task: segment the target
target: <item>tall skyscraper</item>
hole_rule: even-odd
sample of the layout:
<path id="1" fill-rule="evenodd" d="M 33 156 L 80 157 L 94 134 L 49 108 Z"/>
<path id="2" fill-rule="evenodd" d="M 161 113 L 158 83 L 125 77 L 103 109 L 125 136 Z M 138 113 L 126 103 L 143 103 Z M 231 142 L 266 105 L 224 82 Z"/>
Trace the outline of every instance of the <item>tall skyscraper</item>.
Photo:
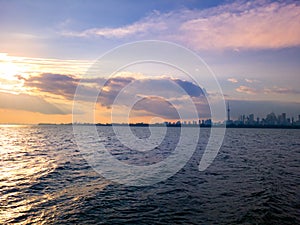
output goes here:
<path id="1" fill-rule="evenodd" d="M 230 119 L 230 111 L 229 102 L 227 102 L 227 120 L 229 123 Z"/>

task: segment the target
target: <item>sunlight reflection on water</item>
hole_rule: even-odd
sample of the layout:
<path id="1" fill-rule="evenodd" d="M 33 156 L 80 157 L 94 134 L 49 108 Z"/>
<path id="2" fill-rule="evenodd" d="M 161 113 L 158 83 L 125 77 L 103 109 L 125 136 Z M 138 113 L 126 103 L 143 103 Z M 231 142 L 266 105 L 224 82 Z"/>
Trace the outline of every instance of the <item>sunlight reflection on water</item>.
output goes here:
<path id="1" fill-rule="evenodd" d="M 300 130 L 228 129 L 225 141 L 220 152 L 211 166 L 204 172 L 199 172 L 198 167 L 199 159 L 205 146 L 205 140 L 209 136 L 207 130 L 203 130 L 198 150 L 185 167 L 172 177 L 165 181 L 152 186 L 140 188 L 134 187 L 125 187 L 106 180 L 94 171 L 83 158 L 75 143 L 71 126 L 41 126 L 5 127 L 1 126 L 0 131 L 0 224 L 138 224 L 168 224 L 172 223 L 197 224 L 299 224 L 299 182 Z M 111 154 L 120 160 L 129 163 L 138 161 L 144 163 L 154 163 L 168 156 L 172 140 L 148 155 L 149 160 L 145 162 L 141 154 L 129 152 L 111 138 L 109 127 L 98 127 L 99 134 L 108 147 Z M 137 132 L 145 133 L 145 128 L 137 128 Z"/>
<path id="2" fill-rule="evenodd" d="M 81 157 L 72 139 L 72 132 L 65 132 L 66 129 L 58 126 L 50 126 L 45 128 L 38 126 L 28 126 L 6 125 L 0 127 L 0 224 L 27 224 L 31 223 L 46 224 L 53 224 L 54 218 L 63 217 L 65 212 L 61 208 L 74 204 L 73 210 L 75 209 L 82 196 L 88 196 L 102 189 L 110 183 L 104 180 L 99 180 L 99 175 L 89 168 Z M 77 163 L 78 167 L 74 171 L 70 161 Z M 74 180 L 74 175 L 76 178 L 76 183 Z"/>
<path id="3" fill-rule="evenodd" d="M 1 205 L 0 216 L 0 223 L 4 223 L 4 221 L 10 221 L 11 219 L 21 217 L 29 211 L 35 204 L 40 204 L 43 200 L 39 198 L 38 202 L 33 198 L 26 195 L 23 191 L 24 189 L 29 187 L 38 182 L 38 179 L 54 171 L 56 167 L 55 160 L 44 153 L 43 155 L 43 149 L 39 149 L 43 146 L 43 138 L 35 131 L 28 126 L 21 125 L 2 125 L 0 135 L 0 144 L 1 148 L 0 155 L 0 180 L 1 194 L 0 201 Z"/>

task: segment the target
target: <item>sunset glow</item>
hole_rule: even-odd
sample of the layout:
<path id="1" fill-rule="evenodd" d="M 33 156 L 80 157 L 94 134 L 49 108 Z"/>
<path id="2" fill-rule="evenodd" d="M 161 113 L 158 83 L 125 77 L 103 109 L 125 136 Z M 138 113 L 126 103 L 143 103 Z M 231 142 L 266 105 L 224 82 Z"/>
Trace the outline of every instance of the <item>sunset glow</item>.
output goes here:
<path id="1" fill-rule="evenodd" d="M 0 224 L 129 224 L 300 224 L 300 28 L 300 0 L 294 0 L 89 0 L 0 0 Z"/>
<path id="2" fill-rule="evenodd" d="M 247 101 L 253 106 L 253 112 L 263 117 L 268 111 L 257 106 L 264 102 L 274 111 L 279 114 L 283 109 L 292 117 L 296 117 L 300 111 L 299 69 L 300 7 L 297 2 L 254 1 L 245 3 L 239 1 L 233 2 L 212 3 L 206 7 L 196 3 L 189 3 L 185 6 L 171 5 L 167 7 L 159 4 L 154 7 L 150 5 L 137 5 L 139 17 L 130 17 L 120 7 L 116 13 L 125 20 L 110 17 L 110 23 L 102 24 L 99 13 L 92 13 L 87 21 L 77 10 L 81 7 L 79 3 L 69 13 L 54 3 L 48 11 L 43 11 L 45 18 L 33 13 L 30 17 L 21 17 L 35 8 L 43 8 L 43 2 L 29 4 L 26 0 L 14 8 L 8 3 L 0 2 L 2 19 L 0 65 L 0 95 L 1 123 L 37 123 L 44 122 L 66 123 L 71 122 L 73 98 L 79 79 L 87 79 L 86 73 L 96 60 L 107 51 L 129 41 L 138 41 L 148 39 L 155 39 L 174 42 L 190 49 L 200 56 L 215 73 L 227 100 L 231 101 L 234 109 L 233 116 L 238 117 L 241 112 L 240 102 Z M 129 82 L 128 77 L 137 81 L 157 77 L 156 85 L 165 85 L 168 79 L 178 78 L 184 82 L 187 78 L 175 71 L 158 66 L 140 65 L 131 70 L 124 69 L 117 74 L 125 83 L 113 81 L 102 89 L 106 97 L 102 99 L 96 107 L 95 117 L 98 122 L 110 122 L 109 110 L 111 97 Z M 151 120 L 153 112 L 145 111 L 143 116 L 138 113 L 132 113 L 131 121 Z M 89 92 L 99 91 L 97 82 L 87 80 L 85 86 Z M 50 23 L 46 19 L 54 10 L 59 16 Z M 83 123 L 90 113 L 83 108 L 81 112 Z M 18 11 L 20 16 L 15 18 L 11 17 L 13 11 Z M 91 7 L 88 2 L 84 7 Z M 99 3 L 99 11 L 103 6 Z M 125 118 L 121 117 L 117 121 L 121 121 Z M 99 77 L 103 76 L 99 70 Z M 153 83 L 149 82 L 149 89 Z M 108 4 L 107 8 L 113 7 Z"/>

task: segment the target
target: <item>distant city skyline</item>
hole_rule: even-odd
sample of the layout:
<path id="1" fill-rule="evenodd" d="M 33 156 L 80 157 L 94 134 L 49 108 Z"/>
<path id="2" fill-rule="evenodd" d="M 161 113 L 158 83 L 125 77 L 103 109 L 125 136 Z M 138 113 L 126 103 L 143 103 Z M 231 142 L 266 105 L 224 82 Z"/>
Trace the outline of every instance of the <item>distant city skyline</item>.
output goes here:
<path id="1" fill-rule="evenodd" d="M 270 126 L 284 126 L 282 127 L 295 126 L 300 127 L 300 112 L 297 117 L 287 117 L 287 113 L 282 113 L 277 115 L 273 112 L 269 112 L 265 117 L 256 117 L 255 114 L 240 115 L 238 119 L 231 119 L 230 114 L 227 114 L 227 120 L 221 121 L 214 121 L 210 118 L 205 119 L 201 118 L 190 120 L 185 119 L 173 120 L 166 120 L 162 122 L 152 122 L 148 123 L 143 121 L 136 122 L 136 123 L 132 122 L 126 123 L 128 122 L 124 122 L 114 123 L 116 122 L 108 123 L 103 123 L 99 122 L 95 123 L 86 123 L 74 122 L 73 124 L 77 125 L 84 124 L 110 125 L 133 125 L 137 126 L 152 125 L 180 126 L 197 126 L 202 125 L 200 126 L 208 127 L 214 125 L 220 125 L 220 126 L 224 125 L 237 127 L 246 126 L 255 126 L 259 127 Z M 52 123 L 38 123 L 41 125 L 49 125 Z M 230 112 L 230 108 L 227 108 L 227 112 Z M 70 126 L 73 123 L 69 123 Z"/>

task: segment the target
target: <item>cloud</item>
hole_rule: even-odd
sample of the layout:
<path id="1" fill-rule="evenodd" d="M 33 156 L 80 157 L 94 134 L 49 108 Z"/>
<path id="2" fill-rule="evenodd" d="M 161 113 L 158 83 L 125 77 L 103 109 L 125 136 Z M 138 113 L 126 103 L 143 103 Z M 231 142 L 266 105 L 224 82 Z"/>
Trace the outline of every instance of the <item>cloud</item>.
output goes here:
<path id="1" fill-rule="evenodd" d="M 188 81 L 177 79 L 173 79 L 173 81 L 181 87 L 189 96 L 193 97 L 197 97 L 204 96 L 205 94 L 204 89 L 202 89 L 198 86 Z"/>
<path id="2" fill-rule="evenodd" d="M 44 92 L 53 94 L 57 95 L 61 95 L 68 99 L 73 99 L 74 95 L 79 79 L 77 79 L 71 76 L 67 75 L 57 74 L 48 73 L 44 73 L 37 76 L 32 76 L 27 79 L 20 77 L 20 79 L 24 79 L 25 81 L 24 85 L 27 87 L 34 88 L 38 90 L 38 92 Z"/>
<path id="3" fill-rule="evenodd" d="M 24 78 L 20 76 L 19 79 L 24 79 L 24 86 L 28 88 L 28 87 L 32 89 L 31 91 L 41 93 L 48 93 L 48 94 L 60 96 L 68 100 L 73 100 L 77 86 L 78 86 L 80 79 L 74 76 L 70 75 L 59 74 L 47 73 L 43 73 L 37 76 L 31 76 L 28 78 Z M 81 89 L 81 93 L 84 95 L 79 96 L 81 100 L 86 101 L 93 101 L 94 98 L 91 96 L 96 96 L 98 92 L 96 88 L 92 86 L 86 85 L 85 84 L 84 89 Z M 82 82 L 89 83 L 95 83 L 104 81 L 99 79 L 82 79 Z"/>
<path id="4" fill-rule="evenodd" d="M 186 98 L 189 98 L 194 102 L 198 115 L 202 117 L 209 117 L 210 112 L 205 95 L 205 91 L 193 83 L 185 80 L 175 79 L 169 77 L 149 78 L 137 79 L 130 77 L 123 78 L 119 78 L 117 87 L 113 88 L 115 85 L 117 78 L 113 78 L 107 82 L 104 88 L 105 91 L 100 93 L 99 98 L 99 103 L 103 106 L 109 107 L 116 106 L 130 106 L 134 100 L 139 100 L 132 109 L 132 113 L 137 116 L 159 116 L 167 119 L 179 119 L 178 113 L 176 110 L 181 110 L 182 114 L 185 118 L 192 118 L 193 110 Z M 118 97 L 118 101 L 114 100 Z"/>
<path id="5" fill-rule="evenodd" d="M 252 95 L 257 94 L 258 90 L 257 89 L 245 86 L 238 86 L 240 87 L 236 88 L 236 91 L 242 93 L 250 94 Z"/>
<path id="6" fill-rule="evenodd" d="M 184 39 L 193 46 L 199 49 L 205 48 L 230 49 L 247 49 L 252 48 L 257 49 L 272 48 L 281 48 L 300 45 L 300 29 L 299 25 L 300 17 L 300 8 L 299 4 L 294 2 L 288 3 L 280 2 L 258 1 L 249 2 L 239 1 L 234 3 L 218 7 L 214 9 L 205 16 L 201 16 L 201 11 L 198 18 L 188 20 L 181 24 L 180 30 Z"/>
<path id="7" fill-rule="evenodd" d="M 95 96 L 98 96 L 97 102 L 103 107 L 110 108 L 113 106 L 128 107 L 134 101 L 139 99 L 138 103 L 133 107 L 132 111 L 133 115 L 144 116 L 159 116 L 168 119 L 178 119 L 178 115 L 174 111 L 181 109 L 187 119 L 193 119 L 191 117 L 193 108 L 189 104 L 187 100 L 191 99 L 196 107 L 199 117 L 204 118 L 210 117 L 210 109 L 206 97 L 207 93 L 200 87 L 189 81 L 164 76 L 162 77 L 145 77 L 140 74 L 135 77 L 135 74 L 127 72 L 107 80 L 103 78 L 85 78 L 81 79 L 75 76 L 62 74 L 55 74 L 45 73 L 27 78 L 18 78 L 24 80 L 24 85 L 42 96 L 44 95 L 49 96 L 57 95 L 71 101 L 73 100 L 76 88 L 80 80 L 82 88 L 77 97 L 80 101 L 89 102 L 95 101 Z M 21 109 L 51 114 L 61 114 L 70 113 L 60 107 L 53 105 L 39 97 L 27 95 L 15 95 L 2 93 L 0 99 L 2 104 L 0 107 L 7 108 Z M 252 87 L 240 85 L 235 91 L 249 95 L 300 95 L 300 90 L 284 87 Z M 105 84 L 101 92 L 99 92 L 101 84 Z"/>
<path id="8" fill-rule="evenodd" d="M 66 31 L 62 32 L 63 35 L 68 36 L 85 37 L 96 36 L 108 38 L 122 38 L 130 36 L 140 36 L 144 34 L 146 34 L 152 31 L 162 31 L 167 29 L 167 25 L 165 22 L 161 21 L 159 17 L 155 17 L 154 15 L 157 15 L 157 12 L 150 16 L 143 19 L 142 20 L 129 25 L 124 26 L 115 28 L 94 28 L 85 30 L 81 32 L 76 32 Z"/>
<path id="9" fill-rule="evenodd" d="M 275 87 L 271 88 L 266 88 L 264 89 L 264 93 L 268 94 L 272 93 L 270 94 L 296 94 L 296 95 L 300 94 L 300 90 L 298 90 L 291 88 L 278 87 Z"/>
<path id="10" fill-rule="evenodd" d="M 5 53 L 0 54 L 0 63 L 3 63 L 3 65 L 11 65 L 17 72 L 17 74 L 27 75 L 34 74 L 38 75 L 38 74 L 51 72 L 52 73 L 56 73 L 71 74 L 75 72 L 77 75 L 81 74 L 85 74 L 88 69 L 92 63 L 90 60 L 70 60 L 62 59 L 40 58 L 23 57 L 17 56 L 11 56 Z M 0 73 L 5 74 L 6 72 L 5 68 L 0 69 Z"/>
<path id="11" fill-rule="evenodd" d="M 23 110 L 33 112 L 38 112 L 44 114 L 67 114 L 71 112 L 69 111 L 61 110 L 61 109 L 50 103 L 39 97 L 26 94 L 21 94 L 17 95 L 8 93 L 1 93 L 0 91 L 0 108 L 12 109 L 19 110 Z"/>
<path id="12" fill-rule="evenodd" d="M 132 110 L 133 114 L 136 116 L 140 115 L 141 116 L 150 116 L 161 117 L 171 119 L 180 119 L 180 117 L 175 107 L 169 102 L 162 98 L 149 96 L 144 98 L 135 104 Z"/>
<path id="13" fill-rule="evenodd" d="M 283 1 L 277 2 L 256 0 L 258 1 L 238 1 L 203 10 L 193 9 L 183 9 L 166 13 L 160 13 L 156 11 L 141 20 L 123 27 L 109 28 L 94 28 L 85 30 L 81 32 L 63 32 L 64 35 L 84 37 L 95 36 L 107 38 L 122 38 L 129 37 L 137 39 L 141 37 L 150 39 L 152 38 L 180 42 L 197 50 L 206 49 L 231 49 L 238 51 L 241 49 L 267 49 L 282 48 L 300 45 L 300 29 L 299 25 L 300 17 L 300 7 L 299 2 L 291 1 Z"/>
<path id="14" fill-rule="evenodd" d="M 81 79 L 77 77 L 72 75 L 60 74 L 47 73 L 43 73 L 36 76 L 31 76 L 28 78 L 24 78 L 20 75 L 19 78 L 24 80 L 24 86 L 31 89 L 36 92 L 41 93 L 47 93 L 52 95 L 56 95 L 64 98 L 68 100 L 73 100 L 75 95 L 76 89 L 80 83 L 80 90 L 78 94 L 77 99 L 84 101 L 94 101 L 94 96 L 97 96 L 100 89 L 100 85 L 105 84 L 103 89 L 101 93 L 101 98 L 104 99 L 103 106 L 110 106 L 113 102 L 114 99 L 120 90 L 130 83 L 134 78 L 121 77 L 117 77 L 107 80 L 104 78 L 83 78 Z"/>
<path id="15" fill-rule="evenodd" d="M 134 80 L 134 78 L 130 77 L 116 77 L 108 80 L 107 81 L 104 86 L 102 90 L 99 95 L 98 100 L 101 105 L 110 108 L 114 102 L 115 99 L 123 88 L 124 88 Z"/>
<path id="16" fill-rule="evenodd" d="M 200 87 L 189 81 L 167 77 L 147 78 L 137 78 L 126 76 L 128 77 L 115 77 L 108 80 L 99 96 L 98 101 L 101 105 L 110 108 L 113 106 L 123 106 L 127 107 L 137 100 L 137 102 L 132 109 L 132 115 L 137 116 L 158 116 L 167 119 L 179 119 L 177 110 L 181 110 L 183 116 L 187 119 L 192 119 L 193 109 L 187 100 L 188 97 L 193 101 L 199 116 L 204 117 L 209 117 L 210 111 L 206 100 L 205 93 Z"/>
<path id="17" fill-rule="evenodd" d="M 115 77 L 108 80 L 105 85 L 99 97 L 99 102 L 104 106 L 111 106 L 113 103 L 113 101 L 119 94 L 128 99 L 134 98 L 136 96 L 146 97 L 155 95 L 165 97 L 163 98 L 170 99 L 174 98 L 177 99 L 181 99 L 182 96 L 199 97 L 205 97 L 205 92 L 200 87 L 191 82 L 184 80 L 178 79 L 174 79 L 169 77 L 147 78 L 140 79 L 132 77 Z M 124 105 L 127 99 L 123 99 Z M 121 89 L 123 91 L 120 93 Z"/>
<path id="18" fill-rule="evenodd" d="M 197 111 L 193 113 L 194 108 L 187 102 L 186 97 L 179 99 L 173 100 L 163 98 L 156 96 L 145 96 L 139 101 L 135 104 L 131 111 L 133 116 L 148 116 L 161 117 L 167 119 L 179 120 L 182 119 L 197 119 L 192 116 L 197 114 L 199 118 L 210 118 L 211 116 L 210 109 L 208 103 L 205 98 L 192 97 L 192 101 Z M 180 109 L 180 116 L 178 109 Z"/>
<path id="19" fill-rule="evenodd" d="M 258 83 L 261 81 L 254 79 L 247 79 L 246 77 L 245 81 L 248 83 Z"/>
<path id="20" fill-rule="evenodd" d="M 236 90 L 237 92 L 249 94 L 272 94 L 289 95 L 296 95 L 300 94 L 300 90 L 292 89 L 294 88 L 279 87 L 275 86 L 271 88 L 266 87 L 262 88 L 254 88 L 246 86 L 239 86 Z"/>
<path id="21" fill-rule="evenodd" d="M 229 78 L 226 80 L 232 83 L 238 83 L 238 80 L 235 78 Z"/>
<path id="22" fill-rule="evenodd" d="M 168 118 L 175 118 L 177 114 L 173 113 L 174 108 L 177 109 L 181 108 L 185 111 L 185 115 L 189 115 L 189 110 L 193 109 L 187 104 L 187 98 L 190 98 L 194 103 L 200 115 L 209 114 L 205 95 L 208 94 L 198 86 L 191 82 L 186 80 L 176 79 L 169 77 L 157 77 L 153 78 L 149 77 L 134 76 L 134 73 L 124 73 L 126 77 L 119 75 L 106 80 L 103 78 L 86 78 L 80 79 L 71 75 L 43 73 L 38 76 L 32 76 L 28 78 L 19 78 L 24 80 L 25 87 L 30 88 L 39 94 L 57 95 L 68 100 L 73 100 L 76 89 L 80 80 L 80 90 L 76 95 L 77 100 L 88 102 L 93 102 L 98 95 L 97 102 L 103 107 L 110 108 L 113 106 L 129 106 L 134 101 L 139 99 L 139 104 L 135 107 L 134 111 L 143 111 L 144 115 L 160 115 L 164 117 L 169 116 Z M 172 106 L 169 105 L 172 101 Z"/>

